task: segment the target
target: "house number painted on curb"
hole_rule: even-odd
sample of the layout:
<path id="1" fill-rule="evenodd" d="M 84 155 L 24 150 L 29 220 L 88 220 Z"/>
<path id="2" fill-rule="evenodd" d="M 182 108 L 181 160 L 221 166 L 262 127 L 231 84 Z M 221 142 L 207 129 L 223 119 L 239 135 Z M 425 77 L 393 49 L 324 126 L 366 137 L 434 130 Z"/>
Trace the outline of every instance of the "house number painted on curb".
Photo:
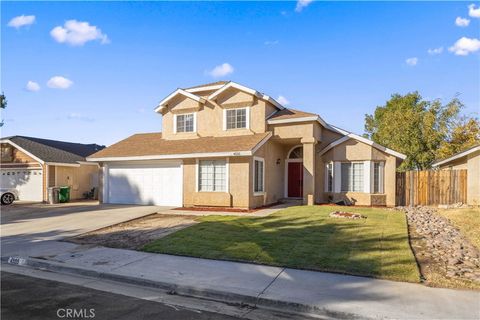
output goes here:
<path id="1" fill-rule="evenodd" d="M 8 262 L 9 264 L 20 265 L 25 265 L 26 263 L 26 259 L 19 257 L 10 257 L 8 258 Z"/>

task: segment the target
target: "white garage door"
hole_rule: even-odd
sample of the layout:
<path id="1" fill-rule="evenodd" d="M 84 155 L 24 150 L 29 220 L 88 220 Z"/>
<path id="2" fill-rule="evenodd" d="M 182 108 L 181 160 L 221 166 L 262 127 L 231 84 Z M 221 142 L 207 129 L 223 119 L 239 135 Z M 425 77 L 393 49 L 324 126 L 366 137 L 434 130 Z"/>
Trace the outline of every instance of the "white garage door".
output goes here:
<path id="1" fill-rule="evenodd" d="M 13 188 L 17 190 L 19 195 L 19 200 L 30 201 L 43 201 L 42 191 L 43 181 L 42 170 L 36 169 L 1 169 L 1 188 Z"/>
<path id="2" fill-rule="evenodd" d="M 182 206 L 183 183 L 182 164 L 177 162 L 168 162 L 166 163 L 161 163 L 137 165 L 109 165 L 108 171 L 106 175 L 107 191 L 108 197 L 105 201 L 109 203 L 128 204 L 146 204 L 170 206 Z"/>

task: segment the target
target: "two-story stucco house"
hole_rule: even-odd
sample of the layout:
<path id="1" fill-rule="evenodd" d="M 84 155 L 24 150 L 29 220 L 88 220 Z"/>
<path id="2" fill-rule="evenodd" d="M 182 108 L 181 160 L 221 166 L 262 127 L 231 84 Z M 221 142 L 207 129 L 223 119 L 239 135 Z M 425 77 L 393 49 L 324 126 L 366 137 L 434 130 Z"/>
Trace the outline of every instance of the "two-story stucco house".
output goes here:
<path id="1" fill-rule="evenodd" d="M 162 115 L 162 132 L 136 134 L 90 156 L 88 160 L 100 163 L 102 171 L 101 178 L 101 198 L 104 203 L 152 204 L 191 207 L 196 206 L 215 206 L 253 208 L 275 203 L 285 198 L 304 199 L 305 203 L 325 203 L 343 200 L 356 205 L 395 205 L 395 190 L 396 168 L 405 156 L 362 137 L 335 127 L 327 123 L 318 115 L 286 108 L 267 95 L 234 82 L 222 81 L 184 89 L 178 89 L 161 101 L 155 111 Z"/>

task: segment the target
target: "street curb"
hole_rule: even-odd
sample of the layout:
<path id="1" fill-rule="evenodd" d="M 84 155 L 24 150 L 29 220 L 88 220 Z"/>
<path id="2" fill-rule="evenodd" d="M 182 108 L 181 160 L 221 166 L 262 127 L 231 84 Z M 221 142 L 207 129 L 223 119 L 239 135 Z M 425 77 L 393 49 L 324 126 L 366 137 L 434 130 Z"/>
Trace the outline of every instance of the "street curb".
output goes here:
<path id="1" fill-rule="evenodd" d="M 198 288 L 190 286 L 171 283 L 121 275 L 77 267 L 68 266 L 63 263 L 34 258 L 16 257 L 1 257 L 2 263 L 32 268 L 45 271 L 79 275 L 104 280 L 109 280 L 129 284 L 164 290 L 172 294 L 189 297 L 193 297 L 220 302 L 244 306 L 256 307 L 294 313 L 307 314 L 321 316 L 336 319 L 374 319 L 347 313 L 334 311 L 311 305 L 272 299 L 265 298 L 258 296 L 253 296 L 211 289 Z"/>

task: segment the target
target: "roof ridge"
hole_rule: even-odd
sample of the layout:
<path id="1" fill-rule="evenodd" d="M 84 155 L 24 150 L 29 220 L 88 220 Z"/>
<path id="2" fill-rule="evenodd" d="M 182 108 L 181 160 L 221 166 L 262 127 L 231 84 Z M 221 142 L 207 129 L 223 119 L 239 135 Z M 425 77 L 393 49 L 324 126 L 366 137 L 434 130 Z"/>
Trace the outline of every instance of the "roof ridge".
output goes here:
<path id="1" fill-rule="evenodd" d="M 15 136 L 18 138 L 27 140 L 31 143 L 33 143 L 41 146 L 45 148 L 54 149 L 58 152 L 63 153 L 64 153 L 77 157 L 85 159 L 85 157 L 79 155 L 59 148 L 44 144 L 41 143 L 34 140 L 31 140 L 25 137 L 19 136 Z M 41 159 L 41 157 L 34 153 L 36 152 L 29 150 L 26 151 L 28 151 Z M 56 140 L 52 140 L 50 141 L 54 141 Z"/>
<path id="2" fill-rule="evenodd" d="M 82 145 L 87 146 L 92 145 L 103 146 L 96 143 L 89 143 L 71 142 L 67 141 L 50 139 L 33 137 L 29 136 L 17 135 L 13 135 L 15 136 L 10 136 L 1 138 L 1 139 L 5 139 L 20 138 L 26 139 L 42 144 L 39 142 L 35 140 L 41 140 L 46 141 L 63 143 L 68 144 Z"/>
<path id="3" fill-rule="evenodd" d="M 212 86 L 226 84 L 232 81 L 228 80 L 219 80 L 219 81 L 203 84 L 198 85 L 190 87 L 183 88 L 181 88 L 185 90 L 198 88 Z"/>

